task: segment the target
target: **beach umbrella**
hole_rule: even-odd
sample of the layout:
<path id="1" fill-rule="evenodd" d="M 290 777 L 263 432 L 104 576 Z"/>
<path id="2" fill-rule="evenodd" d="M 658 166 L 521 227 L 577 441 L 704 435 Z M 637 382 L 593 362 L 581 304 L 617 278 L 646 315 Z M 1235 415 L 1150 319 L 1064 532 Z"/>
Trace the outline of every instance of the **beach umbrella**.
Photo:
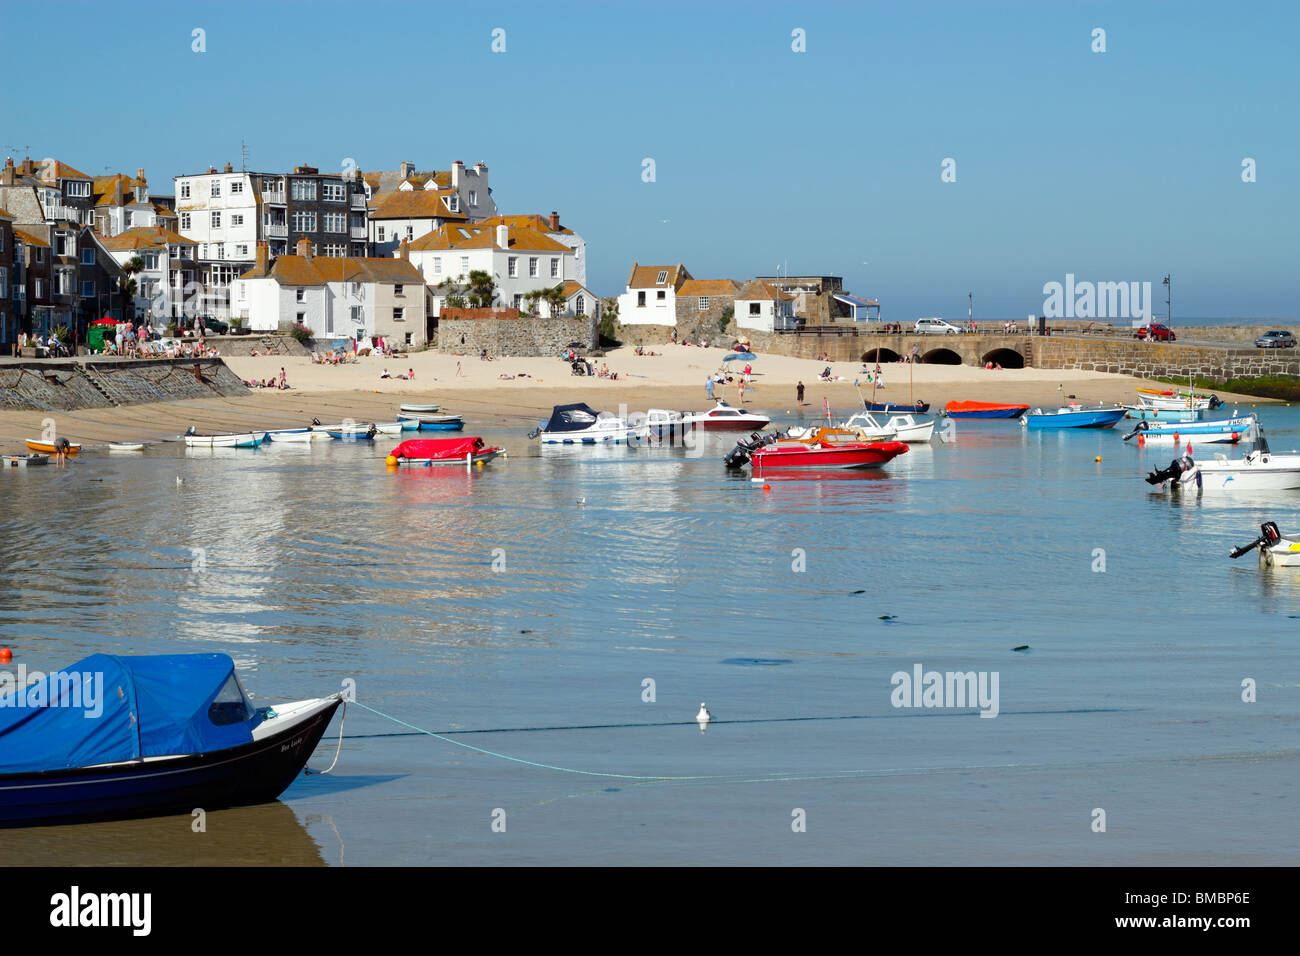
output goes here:
<path id="1" fill-rule="evenodd" d="M 115 326 L 121 323 L 117 320 L 107 315 L 102 318 L 91 323 L 92 326 Z"/>

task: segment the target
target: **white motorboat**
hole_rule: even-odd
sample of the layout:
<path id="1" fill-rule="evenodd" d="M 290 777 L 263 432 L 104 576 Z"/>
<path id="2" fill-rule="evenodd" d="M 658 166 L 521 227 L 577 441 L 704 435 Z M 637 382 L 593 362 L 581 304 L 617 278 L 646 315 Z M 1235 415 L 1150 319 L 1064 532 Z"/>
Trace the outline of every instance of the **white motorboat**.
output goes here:
<path id="1" fill-rule="evenodd" d="M 934 419 L 919 421 L 911 414 L 892 415 L 884 424 L 885 429 L 893 428 L 897 436 L 897 440 L 909 443 L 922 443 L 929 442 L 932 438 L 935 425 Z"/>
<path id="2" fill-rule="evenodd" d="M 880 423 L 870 412 L 864 411 L 855 414 L 846 421 L 840 427 L 856 432 L 864 440 L 873 441 L 902 440 L 896 429 Z"/>
<path id="3" fill-rule="evenodd" d="M 582 403 L 554 406 L 550 420 L 539 423 L 538 428 L 529 433 L 529 437 L 538 437 L 543 445 L 586 445 L 624 443 L 648 437 L 650 426 L 643 424 L 634 426 L 622 418 L 606 412 L 599 412 Z"/>
<path id="4" fill-rule="evenodd" d="M 1192 490 L 1237 492 L 1300 490 L 1300 455 L 1277 455 L 1263 449 L 1257 449 L 1239 459 L 1230 459 L 1224 454 L 1215 454 L 1212 460 L 1198 461 L 1187 455 L 1173 461 L 1168 468 L 1152 472 L 1146 479 L 1149 484 L 1171 483 L 1171 487 Z"/>
<path id="5" fill-rule="evenodd" d="M 1136 436 L 1142 444 L 1154 443 L 1235 444 L 1240 441 L 1255 441 L 1258 435 L 1258 417 L 1253 414 L 1224 419 L 1188 422 L 1168 422 L 1144 420 L 1137 422 L 1134 430 L 1124 437 L 1125 442 Z"/>
<path id="6" fill-rule="evenodd" d="M 724 400 L 718 400 L 714 408 L 701 412 L 681 412 L 682 426 L 699 428 L 707 430 L 733 430 L 752 431 L 764 429 L 771 421 L 769 416 L 733 407 Z"/>
<path id="7" fill-rule="evenodd" d="M 1255 549 L 1259 549 L 1259 561 L 1262 566 L 1300 567 L 1300 535 L 1283 535 L 1275 522 L 1269 521 L 1261 525 L 1261 535 L 1249 544 L 1232 549 L 1229 553 L 1230 558 L 1235 559 Z"/>

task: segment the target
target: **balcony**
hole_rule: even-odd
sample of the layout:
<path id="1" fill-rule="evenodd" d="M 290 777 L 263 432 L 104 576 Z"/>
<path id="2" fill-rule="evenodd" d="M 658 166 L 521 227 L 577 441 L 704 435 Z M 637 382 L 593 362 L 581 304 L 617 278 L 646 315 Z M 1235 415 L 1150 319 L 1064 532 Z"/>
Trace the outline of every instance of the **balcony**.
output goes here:
<path id="1" fill-rule="evenodd" d="M 288 225 L 284 223 L 268 224 L 264 227 L 267 238 L 274 238 L 287 239 L 288 233 Z"/>
<path id="2" fill-rule="evenodd" d="M 350 230 L 350 238 L 358 240 L 366 240 L 368 236 L 368 229 L 364 226 L 353 226 Z"/>
<path id="3" fill-rule="evenodd" d="M 267 204 L 280 205 L 286 205 L 285 192 L 273 192 L 263 191 L 262 196 L 263 202 Z"/>
<path id="4" fill-rule="evenodd" d="M 350 204 L 350 208 L 357 210 L 364 210 L 368 207 L 364 193 L 355 193 L 351 195 Z"/>

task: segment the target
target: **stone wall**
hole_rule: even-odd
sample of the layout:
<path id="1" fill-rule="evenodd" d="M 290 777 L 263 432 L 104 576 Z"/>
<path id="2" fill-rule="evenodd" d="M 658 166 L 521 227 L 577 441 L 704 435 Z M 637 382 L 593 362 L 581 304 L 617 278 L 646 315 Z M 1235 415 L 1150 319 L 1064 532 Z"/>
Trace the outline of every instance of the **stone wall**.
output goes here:
<path id="1" fill-rule="evenodd" d="M 1033 339 L 1033 364 L 1040 368 L 1067 368 L 1126 374 L 1146 378 L 1182 378 L 1193 375 L 1221 381 L 1237 378 L 1279 374 L 1300 376 L 1300 349 L 1254 349 L 1142 342 L 1098 341 L 1059 337 Z"/>
<path id="2" fill-rule="evenodd" d="M 245 394 L 247 389 L 220 359 L 164 359 L 142 360 L 105 358 L 100 359 L 38 360 L 0 363 L 0 407 L 15 409 L 48 409 L 69 410 Z"/>
<path id="3" fill-rule="evenodd" d="M 588 350 L 597 346 L 597 319 L 593 316 L 562 318 L 528 317 L 512 318 L 447 318 L 445 310 L 438 324 L 437 347 L 440 352 L 476 356 L 484 349 L 492 357 L 556 356 L 570 343 L 579 342 Z"/>
<path id="4" fill-rule="evenodd" d="M 1282 329 L 1290 332 L 1300 338 L 1300 330 L 1295 323 L 1290 325 L 1282 322 L 1270 325 L 1193 326 L 1175 326 L 1174 331 L 1180 340 L 1203 342 L 1208 341 L 1234 344 L 1253 349 L 1255 339 L 1265 332 L 1276 329 Z"/>

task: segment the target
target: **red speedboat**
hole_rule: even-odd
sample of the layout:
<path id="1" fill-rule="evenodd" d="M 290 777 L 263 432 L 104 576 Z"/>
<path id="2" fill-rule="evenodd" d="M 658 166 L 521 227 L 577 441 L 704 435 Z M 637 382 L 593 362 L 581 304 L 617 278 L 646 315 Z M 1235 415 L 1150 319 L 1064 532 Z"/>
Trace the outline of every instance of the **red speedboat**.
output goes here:
<path id="1" fill-rule="evenodd" d="M 756 474 L 769 469 L 812 469 L 835 470 L 880 468 L 899 455 L 909 452 L 908 444 L 899 441 L 864 442 L 854 432 L 824 427 L 806 439 L 798 440 L 776 435 L 756 436 L 749 442 L 740 441 L 726 459 L 727 467 L 738 468 L 750 461 Z"/>

